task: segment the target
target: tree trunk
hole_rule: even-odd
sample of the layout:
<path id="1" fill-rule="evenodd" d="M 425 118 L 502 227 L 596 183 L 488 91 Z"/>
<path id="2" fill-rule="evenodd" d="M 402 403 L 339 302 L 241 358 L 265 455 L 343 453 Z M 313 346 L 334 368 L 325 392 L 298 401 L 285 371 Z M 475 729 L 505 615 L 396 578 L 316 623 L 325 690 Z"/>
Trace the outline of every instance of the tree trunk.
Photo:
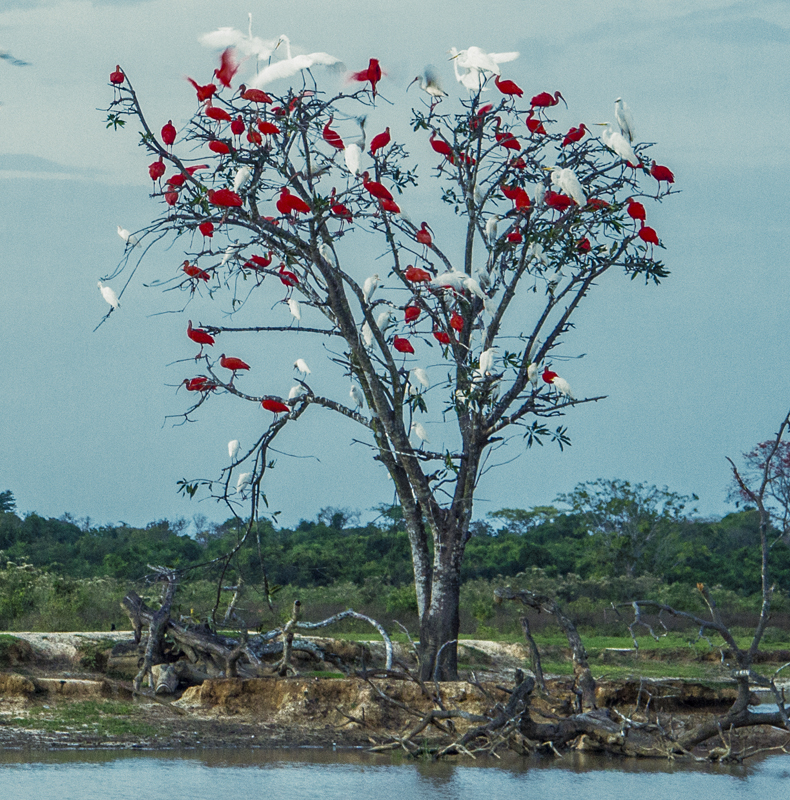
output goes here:
<path id="1" fill-rule="evenodd" d="M 459 613 L 460 587 L 460 558 L 456 567 L 455 560 L 446 559 L 451 563 L 440 563 L 434 569 L 432 578 L 430 603 L 422 616 L 420 626 L 420 639 L 418 651 L 420 658 L 420 677 L 422 681 L 439 680 L 457 680 L 457 643 L 460 622 Z"/>

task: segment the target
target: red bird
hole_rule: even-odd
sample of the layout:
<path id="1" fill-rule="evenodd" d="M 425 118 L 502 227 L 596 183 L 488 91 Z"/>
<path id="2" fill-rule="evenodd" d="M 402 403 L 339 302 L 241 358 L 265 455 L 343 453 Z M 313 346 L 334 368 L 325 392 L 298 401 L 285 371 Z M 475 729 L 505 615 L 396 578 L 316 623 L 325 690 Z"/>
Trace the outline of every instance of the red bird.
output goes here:
<path id="1" fill-rule="evenodd" d="M 229 146 L 224 142 L 217 140 L 213 140 L 209 142 L 208 146 L 211 151 L 220 155 L 226 155 L 230 154 L 231 150 Z"/>
<path id="2" fill-rule="evenodd" d="M 513 96 L 522 97 L 523 91 L 516 83 L 511 80 L 500 80 L 499 75 L 495 75 L 495 84 L 501 93 L 506 95 Z"/>
<path id="3" fill-rule="evenodd" d="M 381 200 L 393 201 L 393 197 L 389 191 L 381 183 L 370 180 L 369 172 L 365 171 L 363 174 L 362 178 L 364 188 L 374 197 Z"/>
<path id="4" fill-rule="evenodd" d="M 390 143 L 391 139 L 390 132 L 390 128 L 386 127 L 385 131 L 376 135 L 371 141 L 370 150 L 371 155 L 375 156 L 376 151 L 384 147 Z"/>
<path id="5" fill-rule="evenodd" d="M 203 169 L 207 169 L 209 165 L 204 164 L 191 166 L 185 168 L 185 172 L 192 176 L 193 176 L 196 171 Z"/>
<path id="6" fill-rule="evenodd" d="M 256 123 L 259 131 L 264 135 L 275 135 L 281 132 L 279 128 L 272 123 L 267 121 L 263 121 L 259 119 Z"/>
<path id="7" fill-rule="evenodd" d="M 521 232 L 518 228 L 516 228 L 506 235 L 506 240 L 511 243 L 519 243 L 523 242 L 523 236 Z"/>
<path id="8" fill-rule="evenodd" d="M 262 143 L 262 139 L 261 134 L 257 131 L 250 127 L 247 133 L 247 141 L 252 144 L 261 145 Z"/>
<path id="9" fill-rule="evenodd" d="M 557 373 L 552 371 L 548 367 L 543 370 L 542 377 L 545 383 L 552 384 L 555 378 L 559 377 Z"/>
<path id="10" fill-rule="evenodd" d="M 416 241 L 428 247 L 432 246 L 432 241 L 431 230 L 426 222 L 422 222 L 420 229 L 416 234 Z"/>
<path id="11" fill-rule="evenodd" d="M 433 130 L 429 140 L 430 144 L 434 151 L 442 155 L 453 164 L 454 162 L 454 156 L 452 148 L 444 139 L 439 136 L 438 132 Z"/>
<path id="12" fill-rule="evenodd" d="M 401 210 L 397 204 L 392 200 L 385 199 L 381 199 L 379 202 L 382 209 L 391 213 L 399 214 Z"/>
<path id="13" fill-rule="evenodd" d="M 353 216 L 351 212 L 347 207 L 347 206 L 335 200 L 336 192 L 335 186 L 333 187 L 331 192 L 330 201 L 330 213 L 341 220 L 341 227 L 343 222 L 353 222 Z"/>
<path id="14" fill-rule="evenodd" d="M 262 90 L 258 89 L 248 88 L 243 84 L 239 88 L 241 94 L 241 98 L 248 101 L 258 103 L 272 103 L 272 98 Z"/>
<path id="15" fill-rule="evenodd" d="M 585 134 L 585 132 L 590 133 L 583 122 L 577 127 L 572 127 L 568 132 L 563 139 L 561 146 L 564 147 L 571 143 L 575 143 L 581 140 Z"/>
<path id="16" fill-rule="evenodd" d="M 239 68 L 239 64 L 235 57 L 233 48 L 229 47 L 221 54 L 221 63 L 220 68 L 215 70 L 214 74 L 222 85 L 228 88 L 231 88 L 231 81 Z"/>
<path id="17" fill-rule="evenodd" d="M 649 244 L 658 245 L 659 243 L 658 237 L 656 231 L 652 227 L 646 226 L 643 224 L 638 234 L 639 238 Z"/>
<path id="18" fill-rule="evenodd" d="M 632 199 L 629 199 L 627 210 L 628 215 L 635 220 L 639 220 L 644 223 L 646 219 L 646 213 L 644 205 Z"/>
<path id="19" fill-rule="evenodd" d="M 408 305 L 404 310 L 404 318 L 406 323 L 410 324 L 414 322 L 419 318 L 421 311 L 419 307 L 412 305 Z"/>
<path id="20" fill-rule="evenodd" d="M 445 331 L 438 330 L 434 330 L 432 335 L 440 344 L 447 345 L 451 344 L 451 338 L 449 334 Z"/>
<path id="21" fill-rule="evenodd" d="M 450 319 L 450 326 L 459 333 L 463 331 L 464 325 L 464 318 L 458 313 L 454 312 Z"/>
<path id="22" fill-rule="evenodd" d="M 206 331 L 201 328 L 193 328 L 191 319 L 188 321 L 187 334 L 192 341 L 201 345 L 200 353 L 196 357 L 196 359 L 202 355 L 203 347 L 207 345 L 213 346 L 215 339 Z"/>
<path id="23" fill-rule="evenodd" d="M 212 83 L 202 86 L 198 84 L 191 78 L 187 77 L 187 80 L 192 84 L 196 91 L 198 100 L 199 102 L 203 102 L 211 98 L 217 90 L 216 85 Z"/>
<path id="24" fill-rule="evenodd" d="M 272 261 L 271 251 L 270 250 L 266 257 L 257 255 L 252 255 L 248 262 L 246 262 L 244 266 L 248 266 L 253 269 L 264 269 L 270 265 Z"/>
<path id="25" fill-rule="evenodd" d="M 521 150 L 521 145 L 517 138 L 510 132 L 500 132 L 501 121 L 500 117 L 496 117 L 497 125 L 496 123 L 495 137 L 496 141 L 502 146 L 509 149 Z"/>
<path id="26" fill-rule="evenodd" d="M 190 261 L 184 260 L 182 267 L 183 270 L 188 276 L 201 279 L 207 282 L 210 278 L 210 275 L 205 271 L 201 269 L 196 265 L 190 264 Z"/>
<path id="27" fill-rule="evenodd" d="M 288 413 L 292 410 L 286 404 L 280 401 L 266 398 L 266 399 L 262 400 L 261 404 L 263 408 L 276 414 L 283 413 Z"/>
<path id="28" fill-rule="evenodd" d="M 115 85 L 119 85 L 123 83 L 125 79 L 125 76 L 121 69 L 119 65 L 116 65 L 115 71 L 111 73 L 109 78 L 110 82 Z"/>
<path id="29" fill-rule="evenodd" d="M 177 173 L 170 177 L 167 181 L 167 185 L 173 188 L 177 188 L 183 185 L 186 179 L 186 175 L 183 173 Z"/>
<path id="30" fill-rule="evenodd" d="M 150 164 L 148 169 L 150 178 L 155 181 L 162 177 L 166 170 L 162 157 L 161 156 L 159 160 Z"/>
<path id="31" fill-rule="evenodd" d="M 178 191 L 169 191 L 164 193 L 164 199 L 168 205 L 173 206 L 177 203 L 178 199 Z"/>
<path id="32" fill-rule="evenodd" d="M 285 286 L 291 289 L 299 283 L 298 277 L 292 272 L 285 269 L 285 265 L 281 264 L 278 270 L 280 280 Z"/>
<path id="33" fill-rule="evenodd" d="M 328 121 L 324 126 L 322 132 L 322 136 L 325 141 L 333 147 L 339 150 L 343 150 L 345 146 L 343 141 L 339 134 L 330 127 L 333 121 L 333 116 Z"/>
<path id="34" fill-rule="evenodd" d="M 557 105 L 560 99 L 567 105 L 566 101 L 559 91 L 555 91 L 554 96 L 547 92 L 542 92 L 531 99 L 531 107 L 551 107 Z"/>
<path id="35" fill-rule="evenodd" d="M 351 79 L 362 82 L 370 82 L 373 97 L 375 98 L 376 94 L 376 86 L 382 77 L 382 73 L 378 59 L 371 58 L 367 69 L 357 72 L 351 74 Z"/>
<path id="36" fill-rule="evenodd" d="M 223 109 L 212 106 L 207 106 L 204 113 L 210 118 L 216 121 L 223 121 L 228 122 L 232 119 L 229 113 Z"/>
<path id="37" fill-rule="evenodd" d="M 414 349 L 409 340 L 403 337 L 395 336 L 393 341 L 393 345 L 394 349 L 401 353 L 408 354 L 413 354 L 415 353 Z"/>
<path id="38" fill-rule="evenodd" d="M 291 193 L 287 187 L 282 187 L 280 191 L 280 196 L 276 204 L 277 209 L 282 214 L 287 216 L 296 213 L 309 213 L 311 209 L 305 201 Z"/>
<path id="39" fill-rule="evenodd" d="M 502 192 L 506 197 L 514 202 L 514 207 L 518 210 L 529 209 L 530 205 L 530 200 L 526 191 L 523 187 L 515 186 L 509 187 L 503 184 L 501 187 Z"/>
<path id="40" fill-rule="evenodd" d="M 176 129 L 172 124 L 172 120 L 168 120 L 167 124 L 161 129 L 161 138 L 165 145 L 172 146 L 176 138 Z"/>
<path id="41" fill-rule="evenodd" d="M 587 208 L 592 211 L 597 211 L 603 209 L 609 208 L 610 204 L 606 201 L 600 198 L 588 198 Z"/>
<path id="42" fill-rule="evenodd" d="M 245 124 L 240 114 L 236 116 L 231 123 L 231 130 L 234 135 L 239 136 L 245 131 Z"/>
<path id="43" fill-rule="evenodd" d="M 222 189 L 218 190 L 208 190 L 208 198 L 210 204 L 221 207 L 240 207 L 243 203 L 242 198 L 236 193 L 229 189 Z"/>
<path id="44" fill-rule="evenodd" d="M 431 280 L 431 274 L 425 270 L 414 266 L 409 266 L 404 272 L 404 277 L 409 281 L 413 283 L 428 282 Z"/>
<path id="45" fill-rule="evenodd" d="M 240 359 L 235 357 L 226 357 L 224 353 L 220 356 L 220 365 L 224 368 L 231 370 L 233 373 L 244 370 L 250 370 L 250 366 Z"/>
<path id="46" fill-rule="evenodd" d="M 571 197 L 550 190 L 545 193 L 544 200 L 545 204 L 549 207 L 563 212 L 567 210 L 574 202 Z"/>
<path id="47" fill-rule="evenodd" d="M 666 182 L 669 184 L 674 183 L 674 176 L 670 169 L 665 166 L 657 165 L 653 159 L 650 170 L 650 174 L 659 182 L 659 186 L 662 181 Z"/>
<path id="48" fill-rule="evenodd" d="M 217 385 L 205 376 L 198 376 L 191 379 L 184 379 L 183 384 L 185 384 L 188 391 L 211 391 L 216 389 Z"/>
<path id="49" fill-rule="evenodd" d="M 205 221 L 198 226 L 198 227 L 201 234 L 206 238 L 212 238 L 214 233 L 214 224 L 210 221 Z"/>
<path id="50" fill-rule="evenodd" d="M 538 119 L 534 119 L 534 109 L 531 109 L 528 114 L 526 120 L 526 124 L 529 131 L 533 134 L 547 135 L 547 132 L 542 122 Z"/>

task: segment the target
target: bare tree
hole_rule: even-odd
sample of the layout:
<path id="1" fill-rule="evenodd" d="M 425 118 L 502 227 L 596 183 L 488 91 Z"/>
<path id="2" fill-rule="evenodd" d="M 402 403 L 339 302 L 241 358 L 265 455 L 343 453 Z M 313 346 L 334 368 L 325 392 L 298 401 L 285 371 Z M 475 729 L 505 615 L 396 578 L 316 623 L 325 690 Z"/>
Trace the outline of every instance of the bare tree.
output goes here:
<path id="1" fill-rule="evenodd" d="M 659 200 L 671 192 L 669 170 L 647 166 L 647 144 L 632 144 L 611 128 L 601 141 L 582 127 L 558 132 L 549 115 L 559 96 L 536 95 L 528 107 L 506 82 L 494 88 L 491 69 L 469 67 L 477 86 L 442 114 L 436 95 L 412 111 L 414 148 L 430 149 L 428 184 L 439 199 L 429 224 L 413 222 L 400 207 L 416 194 L 417 170 L 404 143 L 383 130 L 366 149 L 364 113 L 381 101 L 378 61 L 352 76 L 353 87 L 327 96 L 307 70 L 296 74 L 293 87 L 277 97 L 258 88 L 230 87 L 235 67 L 232 52 L 225 51 L 216 84 L 195 85 L 199 99 L 194 114 L 178 133 L 171 124 L 156 134 L 128 78 L 119 67 L 110 78 L 116 95 L 108 110 L 108 127 L 121 128 L 129 119 L 140 125 L 142 147 L 155 158 L 149 169 L 161 213 L 140 232 L 118 231 L 127 242 L 126 258 L 159 242 L 183 241 L 187 259 L 160 280 L 169 288 L 227 298 L 235 309 L 246 305 L 267 309 L 266 323 L 249 328 L 216 322 L 188 329 L 196 344 L 200 375 L 187 375 L 182 383 L 198 398 L 185 417 L 223 392 L 272 412 L 257 441 L 214 481 L 181 482 L 191 496 L 202 487 L 246 520 L 248 535 L 257 517 L 272 441 L 309 411 L 336 414 L 358 425 L 360 439 L 391 476 L 410 541 L 420 622 L 419 641 L 422 679 L 456 677 L 460 574 L 478 484 L 506 443 L 518 450 L 546 440 L 570 444 L 565 426 L 548 427 L 573 406 L 603 399 L 575 394 L 556 369 L 577 308 L 610 270 L 657 284 L 668 273 L 653 251 L 661 245 L 637 197 Z M 347 386 L 335 397 L 315 392 L 306 363 L 289 396 L 248 394 L 235 378 L 247 364 L 208 355 L 215 338 L 221 337 L 226 354 L 238 333 L 316 338 L 325 342 L 330 365 Z M 375 276 L 365 268 L 371 246 L 378 257 Z M 282 322 L 267 311 L 281 300 Z M 385 107 L 393 121 L 404 112 Z"/>

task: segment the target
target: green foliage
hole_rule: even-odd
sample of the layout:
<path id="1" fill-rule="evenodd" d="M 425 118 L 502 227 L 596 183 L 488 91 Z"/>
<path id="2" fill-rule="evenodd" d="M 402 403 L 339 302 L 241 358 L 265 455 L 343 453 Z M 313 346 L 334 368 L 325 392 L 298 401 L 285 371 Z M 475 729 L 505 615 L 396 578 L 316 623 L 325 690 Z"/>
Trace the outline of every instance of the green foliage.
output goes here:
<path id="1" fill-rule="evenodd" d="M 78 728 L 83 735 L 88 728 L 95 735 L 105 737 L 129 735 L 134 736 L 151 736 L 157 732 L 155 727 L 137 717 L 142 717 L 141 709 L 133 704 L 110 701 L 80 701 L 61 705 L 54 707 L 40 707 L 32 710 L 29 716 L 12 719 L 10 723 L 16 726 L 48 731 L 59 731 Z"/>

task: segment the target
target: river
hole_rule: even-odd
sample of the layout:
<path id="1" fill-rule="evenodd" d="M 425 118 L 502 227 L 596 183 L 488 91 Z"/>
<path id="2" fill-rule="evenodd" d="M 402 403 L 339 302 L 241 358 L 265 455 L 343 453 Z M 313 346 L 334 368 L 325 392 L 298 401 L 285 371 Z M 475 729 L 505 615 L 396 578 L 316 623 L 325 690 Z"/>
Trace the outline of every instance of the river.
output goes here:
<path id="1" fill-rule="evenodd" d="M 493 800 L 516 797 L 572 800 L 651 800 L 655 798 L 698 798 L 770 800 L 786 797 L 790 783 L 790 756 L 772 755 L 745 766 L 671 764 L 665 761 L 626 760 L 576 754 L 561 759 L 543 758 L 424 763 L 348 751 L 207 750 L 179 752 L 148 752 L 56 751 L 45 753 L 18 751 L 0 752 L 0 797 L 16 800 L 114 800 L 218 798 L 222 800 L 251 797 L 335 800 L 354 798 L 400 800 Z"/>

